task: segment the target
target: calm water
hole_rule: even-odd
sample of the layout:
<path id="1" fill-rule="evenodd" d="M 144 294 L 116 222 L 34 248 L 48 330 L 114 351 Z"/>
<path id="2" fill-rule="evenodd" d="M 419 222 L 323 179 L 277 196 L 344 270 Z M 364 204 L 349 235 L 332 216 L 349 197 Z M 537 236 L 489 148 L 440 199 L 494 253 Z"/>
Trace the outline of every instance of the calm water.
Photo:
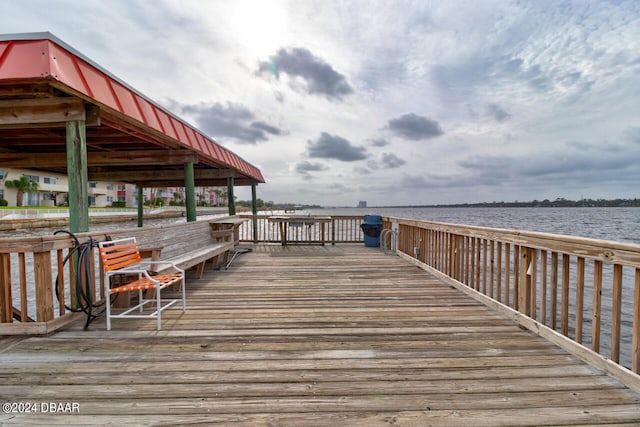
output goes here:
<path id="1" fill-rule="evenodd" d="M 452 223 L 543 232 L 617 241 L 627 243 L 640 244 L 640 208 L 365 208 L 339 208 L 304 211 L 305 213 L 320 214 L 364 215 L 369 214 Z"/>
<path id="2" fill-rule="evenodd" d="M 311 210 L 299 211 L 296 214 L 327 215 L 355 215 L 362 216 L 369 214 L 461 224 L 465 224 L 510 229 L 526 230 L 577 236 L 628 243 L 640 244 L 640 208 L 365 208 L 327 208 Z M 62 227 L 47 229 L 28 229 L 12 231 L 0 231 L 0 238 L 49 235 Z M 127 228 L 135 228 L 135 220 L 121 223 L 99 224 L 91 227 L 92 231 Z M 145 220 L 145 227 L 184 222 L 184 218 Z M 208 219 L 219 215 L 212 216 L 199 216 L 198 220 Z"/>

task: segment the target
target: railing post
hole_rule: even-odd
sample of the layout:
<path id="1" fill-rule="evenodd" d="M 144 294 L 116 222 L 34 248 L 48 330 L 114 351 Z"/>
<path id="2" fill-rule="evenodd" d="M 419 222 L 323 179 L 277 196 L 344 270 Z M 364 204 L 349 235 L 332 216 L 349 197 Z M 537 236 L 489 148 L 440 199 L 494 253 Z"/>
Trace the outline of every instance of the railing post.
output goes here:
<path id="1" fill-rule="evenodd" d="M 334 245 L 336 244 L 335 231 L 335 220 L 333 217 L 331 220 L 331 237 L 332 245 Z"/>
<path id="2" fill-rule="evenodd" d="M 636 373 L 640 373 L 640 268 L 636 268 L 635 273 L 634 305 L 632 341 L 632 371 Z"/>
<path id="3" fill-rule="evenodd" d="M 521 258 L 520 260 L 521 252 L 521 247 L 515 244 L 514 243 L 513 250 L 513 279 L 513 308 L 518 311 L 520 311 L 520 287 L 521 277 L 520 270 Z"/>
<path id="4" fill-rule="evenodd" d="M 519 277 L 520 276 L 519 285 L 519 292 L 518 311 L 528 316 L 531 316 L 531 288 L 532 284 L 531 267 L 532 267 L 531 260 L 531 253 L 529 248 L 521 247 L 520 250 Z"/>
<path id="5" fill-rule="evenodd" d="M 504 298 L 503 303 L 509 307 L 510 297 L 511 275 L 511 243 L 505 243 L 505 275 L 504 294 Z"/>
<path id="6" fill-rule="evenodd" d="M 557 304 L 558 282 L 558 252 L 553 251 L 551 257 L 551 281 L 550 314 L 550 325 L 551 329 L 556 329 L 557 317 Z"/>
<path id="7" fill-rule="evenodd" d="M 13 320 L 13 310 L 11 289 L 12 291 L 10 264 L 10 254 L 2 253 L 0 255 L 0 323 L 11 323 Z"/>
<path id="8" fill-rule="evenodd" d="M 623 269 L 622 265 L 618 264 L 614 264 L 613 277 L 613 289 L 612 320 L 611 343 L 611 358 L 614 362 L 619 363 L 620 353 L 621 325 L 622 297 Z"/>
<path id="9" fill-rule="evenodd" d="M 584 288 L 585 266 L 585 259 L 582 257 L 578 257 L 577 268 L 576 293 L 575 312 L 575 341 L 582 344 L 583 336 L 583 322 L 584 300 Z"/>
<path id="10" fill-rule="evenodd" d="M 518 311 L 536 320 L 536 296 L 537 266 L 537 258 L 535 249 L 526 247 L 520 247 L 519 267 L 518 274 L 519 278 L 517 303 Z M 516 302 L 515 295 L 514 297 L 514 305 Z"/>
<path id="11" fill-rule="evenodd" d="M 503 301 L 502 294 L 502 270 L 503 272 L 502 263 L 502 252 L 503 254 L 502 242 L 497 242 L 497 258 L 496 262 L 497 266 L 496 275 L 496 280 L 495 299 L 498 301 Z"/>
<path id="12" fill-rule="evenodd" d="M 603 266 L 603 262 L 599 260 L 594 260 L 593 287 L 592 319 L 592 350 L 596 352 L 600 352 L 601 317 L 602 303 Z M 636 304 L 636 309 L 640 309 L 640 305 Z M 636 283 L 636 297 L 638 293 L 637 290 L 637 280 Z M 639 278 L 637 274 L 636 279 Z"/>
<path id="13" fill-rule="evenodd" d="M 462 250 L 464 243 L 463 236 L 458 235 L 451 233 L 450 236 L 450 265 L 449 269 L 450 271 L 449 275 L 455 279 L 461 282 L 462 270 L 462 260 L 463 250 Z"/>
<path id="14" fill-rule="evenodd" d="M 569 298 L 570 260 L 570 256 L 567 254 L 562 254 L 562 288 L 561 311 L 561 332 L 563 335 L 568 337 L 569 323 Z"/>
<path id="15" fill-rule="evenodd" d="M 34 260 L 36 303 L 36 318 L 38 322 L 45 322 L 54 319 L 52 278 L 51 263 L 51 255 L 49 251 L 43 252 L 35 252 L 33 255 Z"/>

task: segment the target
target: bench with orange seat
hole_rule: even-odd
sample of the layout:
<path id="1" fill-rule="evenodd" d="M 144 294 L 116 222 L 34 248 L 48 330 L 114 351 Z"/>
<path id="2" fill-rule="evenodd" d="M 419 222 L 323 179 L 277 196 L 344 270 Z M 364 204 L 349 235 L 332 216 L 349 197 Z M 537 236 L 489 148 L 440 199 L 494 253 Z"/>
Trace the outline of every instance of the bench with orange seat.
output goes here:
<path id="1" fill-rule="evenodd" d="M 109 285 L 111 276 L 124 274 L 138 276 L 133 281 L 113 287 L 105 286 L 106 316 L 107 330 L 111 330 L 111 318 L 157 318 L 157 330 L 161 330 L 161 312 L 180 301 L 179 299 L 161 299 L 162 290 L 171 285 L 180 284 L 182 297 L 182 311 L 186 311 L 185 278 L 185 271 L 174 264 L 166 261 L 152 261 L 142 260 L 137 242 L 134 237 L 115 240 L 100 242 L 98 247 L 105 276 L 105 283 Z M 139 303 L 121 313 L 113 314 L 109 303 L 112 295 L 123 293 L 135 292 L 139 293 Z M 160 275 L 152 275 L 149 268 L 161 263 L 164 267 L 164 273 Z M 149 314 L 144 312 L 145 305 L 156 303 Z M 151 298 L 144 298 L 147 290 L 155 290 L 155 295 Z M 172 268 L 170 273 L 167 267 Z"/>

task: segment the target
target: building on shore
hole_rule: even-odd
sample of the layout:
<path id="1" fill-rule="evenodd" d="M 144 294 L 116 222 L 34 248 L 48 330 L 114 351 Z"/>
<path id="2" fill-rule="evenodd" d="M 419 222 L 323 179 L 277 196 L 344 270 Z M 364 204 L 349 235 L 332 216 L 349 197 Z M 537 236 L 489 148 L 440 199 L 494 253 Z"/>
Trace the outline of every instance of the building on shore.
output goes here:
<path id="1" fill-rule="evenodd" d="M 367 201 L 359 201 L 358 204 L 358 208 L 366 208 L 367 206 Z"/>
<path id="2" fill-rule="evenodd" d="M 67 204 L 68 192 L 68 179 L 67 175 L 33 170 L 19 169 L 9 169 L 0 167 L 0 199 L 7 200 L 10 205 L 16 205 L 18 189 L 5 186 L 7 181 L 19 180 L 23 176 L 36 183 L 37 183 L 37 190 L 32 192 L 25 193 L 23 197 L 23 206 L 62 206 Z M 108 182 L 96 182 L 92 181 L 88 183 L 88 189 L 89 205 L 99 207 L 110 206 L 114 201 L 118 200 L 119 189 L 116 183 Z"/>
<path id="3" fill-rule="evenodd" d="M 16 205 L 18 189 L 5 186 L 7 181 L 19 180 L 23 176 L 37 184 L 37 191 L 25 193 L 23 199 L 23 206 L 64 206 L 68 204 L 68 178 L 66 174 L 59 174 L 34 170 L 3 168 L 0 164 L 0 200 L 6 200 L 9 205 Z M 137 190 L 136 185 L 114 182 L 89 181 L 88 188 L 89 206 L 98 207 L 106 207 L 114 205 L 114 202 L 124 203 L 125 207 L 137 207 Z M 161 188 L 143 188 L 143 202 L 165 206 L 184 203 L 185 198 L 185 190 L 181 187 L 165 187 Z M 226 189 L 215 187 L 196 187 L 196 201 L 199 205 L 214 206 L 226 204 Z"/>

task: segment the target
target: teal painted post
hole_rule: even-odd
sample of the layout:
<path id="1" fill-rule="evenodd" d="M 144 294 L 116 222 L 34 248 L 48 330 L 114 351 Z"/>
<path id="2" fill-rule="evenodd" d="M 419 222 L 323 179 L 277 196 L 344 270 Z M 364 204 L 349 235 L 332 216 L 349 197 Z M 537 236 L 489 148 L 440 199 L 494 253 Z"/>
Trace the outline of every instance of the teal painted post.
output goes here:
<path id="1" fill-rule="evenodd" d="M 85 121 L 68 121 L 66 126 L 67 171 L 69 187 L 69 228 L 72 233 L 83 232 L 89 231 L 88 198 L 88 181 Z"/>
<path id="2" fill-rule="evenodd" d="M 195 188 L 194 166 L 193 162 L 189 162 L 184 164 L 184 168 L 185 176 L 184 174 L 185 186 L 185 202 L 186 210 L 187 222 L 196 222 L 196 211 Z"/>
<path id="3" fill-rule="evenodd" d="M 137 226 L 139 227 L 143 227 L 144 202 L 143 193 L 143 188 L 139 183 L 136 184 L 137 188 Z"/>
<path id="4" fill-rule="evenodd" d="M 253 239 L 254 243 L 258 243 L 258 235 L 257 212 L 257 193 L 256 189 L 257 185 L 253 183 L 251 187 L 252 189 L 252 215 L 253 213 L 252 221 Z"/>
<path id="5" fill-rule="evenodd" d="M 234 194 L 234 178 L 232 177 L 227 178 L 228 207 L 229 215 L 236 215 L 235 199 Z"/>

